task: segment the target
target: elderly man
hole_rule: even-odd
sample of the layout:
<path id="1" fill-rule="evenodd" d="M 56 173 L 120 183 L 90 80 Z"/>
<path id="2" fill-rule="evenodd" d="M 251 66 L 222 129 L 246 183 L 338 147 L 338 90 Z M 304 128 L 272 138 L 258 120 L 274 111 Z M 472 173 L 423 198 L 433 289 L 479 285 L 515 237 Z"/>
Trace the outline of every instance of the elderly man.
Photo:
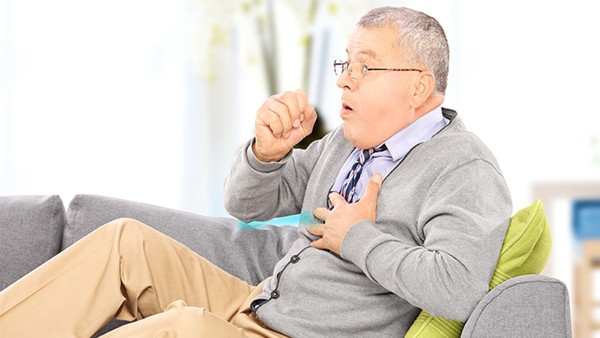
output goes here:
<path id="1" fill-rule="evenodd" d="M 176 242 L 134 220 L 118 220 L 104 226 L 0 294 L 0 332 L 36 336 L 60 335 L 88 336 L 112 317 L 139 320 L 109 333 L 113 336 L 143 336 L 174 333 L 183 336 L 233 337 L 328 337 L 403 336 L 421 310 L 464 322 L 487 290 L 511 214 L 511 198 L 495 158 L 476 136 L 468 132 L 455 111 L 441 108 L 446 87 L 449 55 L 445 33 L 436 20 L 425 14 L 405 8 L 384 7 L 372 10 L 361 18 L 348 44 L 346 60 L 333 62 L 342 94 L 340 114 L 344 124 L 303 151 L 292 148 L 311 132 L 317 115 L 302 91 L 286 92 L 269 98 L 256 113 L 256 137 L 239 153 L 227 181 L 225 202 L 229 213 L 242 220 L 265 220 L 278 216 L 300 213 L 299 238 L 276 266 L 272 275 L 255 288 L 229 275 Z"/>

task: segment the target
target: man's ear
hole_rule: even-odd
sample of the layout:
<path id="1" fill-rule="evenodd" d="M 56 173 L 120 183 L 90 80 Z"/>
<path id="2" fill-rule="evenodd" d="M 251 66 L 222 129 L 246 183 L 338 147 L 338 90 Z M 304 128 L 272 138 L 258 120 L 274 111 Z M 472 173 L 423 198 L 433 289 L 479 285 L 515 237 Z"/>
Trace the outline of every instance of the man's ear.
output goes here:
<path id="1" fill-rule="evenodd" d="M 410 100 L 410 104 L 412 108 L 416 109 L 420 107 L 423 103 L 427 101 L 430 96 L 434 93 L 435 85 L 435 78 L 432 72 L 428 71 L 422 71 L 419 75 L 414 84 L 413 93 Z"/>

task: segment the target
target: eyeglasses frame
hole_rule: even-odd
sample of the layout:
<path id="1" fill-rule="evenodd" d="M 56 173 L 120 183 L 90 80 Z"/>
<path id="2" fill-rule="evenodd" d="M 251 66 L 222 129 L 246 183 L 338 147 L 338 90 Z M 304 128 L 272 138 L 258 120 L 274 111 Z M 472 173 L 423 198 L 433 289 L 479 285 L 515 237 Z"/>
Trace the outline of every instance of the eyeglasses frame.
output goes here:
<path id="1" fill-rule="evenodd" d="M 353 63 L 362 65 L 363 71 L 361 77 L 353 77 L 353 75 L 349 74 L 350 78 L 357 80 L 363 79 L 366 75 L 368 71 L 397 71 L 406 72 L 411 71 L 424 72 L 420 69 L 410 68 L 371 68 L 363 63 L 355 61 L 353 62 L 338 60 L 334 60 L 333 64 L 334 72 L 337 76 L 341 75 L 344 71 L 349 69 L 349 65 Z M 342 70 L 339 75 L 337 72 L 336 66 L 341 66 Z"/>

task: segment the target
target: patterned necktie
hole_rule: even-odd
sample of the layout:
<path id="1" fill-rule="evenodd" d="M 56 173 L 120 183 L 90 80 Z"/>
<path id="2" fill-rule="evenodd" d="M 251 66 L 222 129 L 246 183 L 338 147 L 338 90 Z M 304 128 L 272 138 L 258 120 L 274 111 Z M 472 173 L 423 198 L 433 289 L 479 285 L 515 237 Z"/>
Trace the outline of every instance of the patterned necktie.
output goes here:
<path id="1" fill-rule="evenodd" d="M 359 154 L 358 159 L 353 165 L 343 182 L 340 193 L 345 199 L 347 202 L 352 203 L 353 198 L 355 194 L 356 186 L 359 180 L 365 164 L 371 157 L 374 153 L 386 150 L 387 148 L 385 144 L 379 147 L 362 150 Z M 328 199 L 328 205 L 329 209 L 333 209 L 333 206 Z"/>

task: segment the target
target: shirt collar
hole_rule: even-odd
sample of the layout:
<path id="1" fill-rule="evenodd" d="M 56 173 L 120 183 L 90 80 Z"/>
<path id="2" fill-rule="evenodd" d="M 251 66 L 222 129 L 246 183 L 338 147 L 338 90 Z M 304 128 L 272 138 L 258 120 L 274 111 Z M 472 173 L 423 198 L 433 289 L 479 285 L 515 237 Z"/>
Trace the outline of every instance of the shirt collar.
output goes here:
<path id="1" fill-rule="evenodd" d="M 441 105 L 418 119 L 392 136 L 387 140 L 384 143 L 391 155 L 394 162 L 398 161 L 404 157 L 415 145 L 429 140 L 449 122 L 443 117 Z"/>

